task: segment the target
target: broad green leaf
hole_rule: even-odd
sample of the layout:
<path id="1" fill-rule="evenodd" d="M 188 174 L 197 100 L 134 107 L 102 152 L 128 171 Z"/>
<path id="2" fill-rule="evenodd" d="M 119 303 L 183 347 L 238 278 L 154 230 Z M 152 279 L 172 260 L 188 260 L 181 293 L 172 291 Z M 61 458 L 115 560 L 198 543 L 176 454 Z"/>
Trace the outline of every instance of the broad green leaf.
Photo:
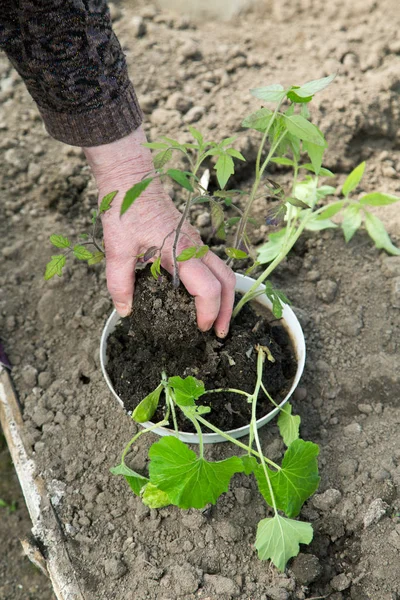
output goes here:
<path id="1" fill-rule="evenodd" d="M 317 457 L 319 453 L 319 449 L 317 445 L 311 442 L 306 442 L 301 439 L 295 439 L 286 451 L 279 471 L 273 471 L 267 468 L 274 495 L 277 508 L 281 510 L 289 517 L 294 517 L 298 515 L 304 502 L 317 490 L 320 479 L 318 473 Z M 261 493 L 268 504 L 273 505 L 268 484 L 262 465 L 259 465 L 255 471 L 258 486 Z"/>
<path id="2" fill-rule="evenodd" d="M 149 482 L 142 488 L 141 495 L 142 502 L 147 506 L 153 509 L 161 508 L 170 505 L 171 503 L 167 494 L 158 488 L 153 483 Z"/>
<path id="3" fill-rule="evenodd" d="M 183 262 L 188 260 L 194 257 L 197 251 L 197 247 L 193 246 L 185 249 L 177 256 L 176 260 L 179 262 Z"/>
<path id="4" fill-rule="evenodd" d="M 125 464 L 121 463 L 121 464 L 117 466 L 110 469 L 111 473 L 115 475 L 123 475 L 132 490 L 136 495 L 140 496 L 141 489 L 147 484 L 149 480 L 138 473 L 129 468 Z"/>
<path id="5" fill-rule="evenodd" d="M 286 200 L 287 203 L 298 208 L 304 209 L 308 209 L 310 208 L 308 204 L 297 198 L 295 198 L 287 197 Z"/>
<path id="6" fill-rule="evenodd" d="M 137 183 L 128 190 L 125 195 L 121 206 L 120 213 L 121 217 L 139 197 L 143 192 L 150 184 L 154 178 L 149 177 Z"/>
<path id="7" fill-rule="evenodd" d="M 211 407 L 207 406 L 199 405 L 201 406 L 183 406 L 181 405 L 180 407 L 185 416 L 191 419 L 195 418 L 198 415 L 202 415 L 207 414 L 211 412 Z"/>
<path id="8" fill-rule="evenodd" d="M 168 175 L 182 187 L 187 190 L 191 192 L 195 192 L 186 173 L 178 169 L 168 169 L 166 172 L 167 176 Z"/>
<path id="9" fill-rule="evenodd" d="M 286 90 L 284 90 L 283 86 L 279 84 L 272 84 L 265 87 L 251 89 L 250 91 L 253 96 L 267 102 L 278 103 L 284 99 L 286 95 Z"/>
<path id="10" fill-rule="evenodd" d="M 365 161 L 357 166 L 348 176 L 345 181 L 343 185 L 342 190 L 343 195 L 348 196 L 350 192 L 356 188 L 360 182 L 363 176 L 365 169 L 366 164 Z"/>
<path id="11" fill-rule="evenodd" d="M 203 136 L 200 131 L 199 131 L 195 128 L 189 125 L 189 127 L 188 128 L 193 138 L 198 142 L 199 146 L 203 146 L 204 142 L 204 140 Z"/>
<path id="12" fill-rule="evenodd" d="M 288 298 L 281 292 L 275 289 L 272 284 L 268 279 L 265 283 L 265 293 L 269 299 L 272 303 L 272 310 L 273 314 L 277 319 L 281 319 L 283 314 L 283 308 L 284 308 L 283 304 L 290 304 Z"/>
<path id="13" fill-rule="evenodd" d="M 311 161 L 315 173 L 318 175 L 320 174 L 325 147 L 316 144 L 305 140 L 303 140 L 303 148 L 307 153 Z"/>
<path id="14" fill-rule="evenodd" d="M 88 250 L 85 246 L 77 245 L 73 247 L 73 253 L 77 259 L 82 260 L 88 260 L 92 258 L 93 257 L 93 253 Z"/>
<path id="15" fill-rule="evenodd" d="M 245 475 L 249 475 L 252 474 L 257 467 L 258 463 L 254 456 L 245 455 L 241 457 L 241 459 L 243 466 Z"/>
<path id="16" fill-rule="evenodd" d="M 223 224 L 225 215 L 224 216 L 224 211 L 220 204 L 214 200 L 210 199 L 211 220 L 213 229 L 214 231 L 218 231 L 222 224 Z"/>
<path id="17" fill-rule="evenodd" d="M 151 265 L 150 270 L 153 277 L 157 282 L 158 280 L 158 279 L 161 274 L 161 257 L 157 257 Z"/>
<path id="18" fill-rule="evenodd" d="M 325 210 L 320 213 L 317 218 L 317 220 L 322 220 L 329 219 L 336 215 L 342 209 L 344 205 L 344 201 L 339 201 L 331 204 L 327 206 Z"/>
<path id="19" fill-rule="evenodd" d="M 89 259 L 88 260 L 88 265 L 94 265 L 100 263 L 105 257 L 105 253 L 101 251 L 97 251 L 93 253 L 91 258 Z"/>
<path id="20" fill-rule="evenodd" d="M 395 255 L 400 255 L 400 249 L 398 248 L 392 243 L 383 223 L 378 217 L 366 211 L 365 216 L 365 223 L 366 229 L 369 235 L 374 242 L 376 247 L 379 249 L 381 248 L 385 250 L 390 254 Z"/>
<path id="21" fill-rule="evenodd" d="M 336 75 L 334 74 L 320 79 L 310 81 L 295 89 L 295 93 L 299 96 L 305 98 L 311 96 L 320 91 L 324 89 L 332 82 Z"/>
<path id="22" fill-rule="evenodd" d="M 313 96 L 304 97 L 300 96 L 295 92 L 298 90 L 291 89 L 287 94 L 287 98 L 291 101 L 295 103 L 301 103 L 299 104 L 308 103 L 312 100 Z"/>
<path id="23" fill-rule="evenodd" d="M 155 155 L 153 159 L 155 169 L 160 169 L 163 167 L 171 160 L 173 152 L 172 149 L 168 148 L 164 150 L 163 150 Z"/>
<path id="24" fill-rule="evenodd" d="M 284 442 L 287 447 L 294 441 L 299 438 L 299 430 L 301 419 L 299 415 L 292 415 L 292 406 L 290 403 L 286 403 L 284 407 L 281 410 L 277 422 L 279 428 L 280 434 Z"/>
<path id="25" fill-rule="evenodd" d="M 62 269 L 66 263 L 66 255 L 53 255 L 50 261 L 47 263 L 44 277 L 45 281 L 50 279 L 57 274 L 60 278 L 62 275 Z"/>
<path id="26" fill-rule="evenodd" d="M 226 249 L 225 247 L 225 252 L 229 258 L 238 259 L 243 259 L 248 257 L 248 254 L 242 250 L 231 247 L 227 247 Z"/>
<path id="27" fill-rule="evenodd" d="M 50 239 L 51 244 L 58 248 L 69 248 L 71 244 L 69 240 L 65 237 L 61 235 L 52 235 L 51 234 Z"/>
<path id="28" fill-rule="evenodd" d="M 258 552 L 258 555 L 261 560 L 270 560 L 279 570 L 283 572 L 289 559 L 297 555 L 300 550 L 299 544 L 310 544 L 313 538 L 313 530 L 310 523 L 288 519 L 276 514 L 273 518 L 269 518 L 261 520 L 258 525 L 255 546 Z"/>
<path id="29" fill-rule="evenodd" d="M 288 158 L 284 157 L 277 157 L 271 159 L 271 162 L 282 165 L 293 166 L 294 166 L 294 161 Z"/>
<path id="30" fill-rule="evenodd" d="M 217 174 L 217 179 L 221 189 L 223 189 L 230 177 L 234 172 L 234 162 L 231 156 L 227 154 L 221 154 L 218 159 L 215 167 Z"/>
<path id="31" fill-rule="evenodd" d="M 111 208 L 111 204 L 116 195 L 117 195 L 118 191 L 114 191 L 105 195 L 101 201 L 99 209 L 99 213 L 101 214 L 105 212 Z"/>
<path id="32" fill-rule="evenodd" d="M 283 246 L 285 239 L 286 231 L 286 227 L 277 232 L 269 234 L 269 240 L 262 246 L 258 250 L 258 261 L 262 264 L 269 262 L 275 259 L 281 250 Z"/>
<path id="33" fill-rule="evenodd" d="M 150 481 L 167 494 L 171 503 L 184 509 L 193 508 L 202 508 L 209 503 L 214 504 L 220 495 L 228 490 L 229 483 L 234 473 L 243 472 L 243 463 L 237 456 L 218 462 L 209 462 L 202 458 L 198 458 L 195 453 L 176 437 L 168 436 L 153 444 L 148 452 L 151 460 L 149 465 Z"/>
<path id="34" fill-rule="evenodd" d="M 336 192 L 336 188 L 332 186 L 327 185 L 323 185 L 319 187 L 318 187 L 316 191 L 317 193 L 317 198 L 320 199 L 326 197 L 324 196 L 332 195 Z"/>
<path id="35" fill-rule="evenodd" d="M 261 132 L 265 132 L 269 125 L 273 115 L 272 111 L 264 107 L 246 117 L 242 122 L 242 127 L 253 129 Z"/>
<path id="36" fill-rule="evenodd" d="M 374 193 L 370 193 L 365 195 L 358 200 L 361 205 L 378 206 L 389 205 L 399 201 L 400 197 L 395 196 L 376 192 Z"/>
<path id="37" fill-rule="evenodd" d="M 168 144 L 174 148 L 178 148 L 184 150 L 184 145 L 182 144 L 178 141 L 173 139 L 163 135 L 161 139 L 165 140 Z"/>
<path id="38" fill-rule="evenodd" d="M 139 423 L 143 423 L 149 421 L 153 416 L 158 406 L 161 393 L 164 387 L 161 384 L 143 399 L 136 407 L 132 415 L 132 419 Z"/>
<path id="39" fill-rule="evenodd" d="M 168 144 L 163 142 L 147 142 L 142 144 L 145 147 L 152 149 L 159 150 L 168 148 Z"/>
<path id="40" fill-rule="evenodd" d="M 322 219 L 324 220 L 319 219 L 317 215 L 311 219 L 307 223 L 305 229 L 309 231 L 318 231 L 330 228 L 336 228 L 339 226 L 333 222 L 329 219 Z"/>
<path id="41" fill-rule="evenodd" d="M 178 376 L 168 378 L 169 385 L 174 389 L 175 395 L 175 399 L 178 405 L 183 406 L 191 406 L 195 404 L 195 400 L 205 393 L 205 388 L 203 382 L 191 376 L 189 376 L 184 379 Z"/>
<path id="42" fill-rule="evenodd" d="M 349 242 L 355 233 L 361 225 L 362 221 L 362 217 L 359 204 L 354 204 L 349 206 L 344 210 L 343 219 L 341 226 L 343 231 L 346 242 Z"/>
<path id="43" fill-rule="evenodd" d="M 319 175 L 321 176 L 328 177 L 333 177 L 335 176 L 333 172 L 326 168 L 322 167 L 321 167 L 319 171 Z M 314 173 L 315 173 L 315 171 L 314 166 L 310 163 L 305 163 L 307 164 L 300 165 L 299 168 L 302 169 L 302 168 L 310 171 Z"/>
<path id="44" fill-rule="evenodd" d="M 316 126 L 309 121 L 304 118 L 300 115 L 294 115 L 288 117 L 286 116 L 284 117 L 286 126 L 290 133 L 303 141 L 310 142 L 318 146 L 326 147 L 326 143 L 324 138 Z"/>
<path id="45" fill-rule="evenodd" d="M 208 252 L 209 250 L 209 246 L 207 245 L 202 245 L 197 251 L 195 255 L 195 258 L 200 259 L 204 257 Z"/>
<path id="46" fill-rule="evenodd" d="M 221 223 L 220 227 L 217 229 L 216 234 L 217 237 L 222 240 L 226 240 L 226 235 L 225 224 L 223 223 Z"/>
<path id="47" fill-rule="evenodd" d="M 237 150 L 233 148 L 228 148 L 226 151 L 227 154 L 242 161 L 246 161 L 246 160 L 242 154 Z"/>

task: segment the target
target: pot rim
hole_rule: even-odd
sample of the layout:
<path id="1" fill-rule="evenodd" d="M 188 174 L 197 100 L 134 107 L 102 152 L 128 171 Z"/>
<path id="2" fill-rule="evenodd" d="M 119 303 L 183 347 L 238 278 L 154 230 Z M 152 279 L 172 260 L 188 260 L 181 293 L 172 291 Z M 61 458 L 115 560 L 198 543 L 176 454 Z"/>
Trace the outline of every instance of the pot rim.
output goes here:
<path id="1" fill-rule="evenodd" d="M 278 406 L 264 416 L 257 420 L 257 430 L 274 418 L 289 399 L 298 385 L 304 369 L 306 352 L 303 332 L 300 324 L 293 310 L 288 305 L 284 305 L 282 323 L 286 329 L 291 339 L 297 360 L 297 369 L 290 390 Z M 121 406 L 125 409 L 124 403 L 115 391 L 106 369 L 107 361 L 107 339 L 114 330 L 120 318 L 115 308 L 107 320 L 102 333 L 100 344 L 100 362 L 103 375 L 110 390 Z M 162 436 L 174 436 L 187 443 L 199 444 L 199 439 L 197 434 L 181 431 L 177 434 L 175 430 L 164 427 L 154 428 L 152 432 Z M 236 279 L 236 291 L 244 293 L 252 286 L 255 280 L 242 274 L 235 273 Z M 249 433 L 250 424 L 223 432 L 236 439 L 244 436 Z M 215 443 L 228 441 L 217 433 L 203 433 L 203 443 Z M 271 309 L 272 304 L 265 294 L 256 299 L 261 305 Z M 139 425 L 145 428 L 150 427 L 155 424 L 149 421 Z M 264 290 L 265 286 L 261 284 L 259 289 Z"/>

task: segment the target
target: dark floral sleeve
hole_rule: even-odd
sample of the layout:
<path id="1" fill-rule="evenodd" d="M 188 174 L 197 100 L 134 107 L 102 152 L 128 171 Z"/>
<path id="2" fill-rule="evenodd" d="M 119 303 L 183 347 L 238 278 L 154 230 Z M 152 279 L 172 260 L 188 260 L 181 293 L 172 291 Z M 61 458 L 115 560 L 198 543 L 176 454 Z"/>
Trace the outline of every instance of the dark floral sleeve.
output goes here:
<path id="1" fill-rule="evenodd" d="M 139 126 L 142 120 L 142 115 L 132 84 L 129 79 L 125 59 L 119 43 L 112 29 L 109 11 L 106 2 L 101 0 L 2 0 L 0 12 L 0 48 L 6 52 L 10 60 L 22 77 L 28 89 L 38 106 L 48 132 L 57 139 L 71 145 L 92 146 L 108 143 L 124 137 Z"/>

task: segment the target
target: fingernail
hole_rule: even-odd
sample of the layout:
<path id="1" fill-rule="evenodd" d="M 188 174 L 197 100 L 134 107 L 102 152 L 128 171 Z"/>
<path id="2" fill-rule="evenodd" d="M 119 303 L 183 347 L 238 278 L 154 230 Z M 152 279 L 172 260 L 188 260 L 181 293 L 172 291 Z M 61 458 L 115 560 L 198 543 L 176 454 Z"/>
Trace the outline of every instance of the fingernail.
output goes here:
<path id="1" fill-rule="evenodd" d="M 122 303 L 115 303 L 115 307 L 118 313 L 121 317 L 125 317 L 129 315 L 130 314 L 132 309 L 131 305 Z"/>

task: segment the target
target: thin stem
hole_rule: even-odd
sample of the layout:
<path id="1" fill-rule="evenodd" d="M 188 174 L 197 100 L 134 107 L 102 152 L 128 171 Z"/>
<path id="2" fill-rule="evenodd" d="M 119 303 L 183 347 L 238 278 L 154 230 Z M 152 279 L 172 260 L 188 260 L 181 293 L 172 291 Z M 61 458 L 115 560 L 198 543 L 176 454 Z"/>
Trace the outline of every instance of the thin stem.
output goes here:
<path id="1" fill-rule="evenodd" d="M 199 452 L 199 456 L 202 460 L 204 457 L 204 444 L 203 433 L 199 424 L 197 420 L 197 416 L 194 418 L 189 419 L 191 420 L 195 428 L 199 438 L 199 447 L 200 445 Z"/>
<path id="2" fill-rule="evenodd" d="M 207 390 L 206 393 L 207 394 L 225 392 L 230 392 L 239 394 L 244 395 L 251 398 L 252 394 L 250 394 L 241 390 L 236 389 L 232 388 L 219 388 L 217 389 L 211 390 Z"/>
<path id="3" fill-rule="evenodd" d="M 167 402 L 171 410 L 172 417 L 174 426 L 174 429 L 177 434 L 179 433 L 179 430 L 176 417 L 176 413 L 174 404 L 174 400 L 173 400 L 170 388 L 167 386 L 164 387 L 167 400 Z"/>
<path id="4" fill-rule="evenodd" d="M 124 460 L 130 448 L 133 444 L 140 436 L 144 434 L 152 431 L 158 427 L 162 427 L 167 425 L 169 424 L 168 420 L 165 419 L 145 429 L 143 429 L 133 436 L 133 437 L 128 443 L 124 449 L 124 450 L 121 457 L 121 463 L 125 465 Z"/>
<path id="5" fill-rule="evenodd" d="M 176 251 L 181 229 L 188 215 L 191 201 L 191 195 L 189 191 L 189 195 L 186 202 L 184 210 L 180 219 L 177 227 L 175 231 L 175 235 L 172 249 L 173 261 L 173 286 L 177 288 L 180 283 L 177 260 Z"/>

